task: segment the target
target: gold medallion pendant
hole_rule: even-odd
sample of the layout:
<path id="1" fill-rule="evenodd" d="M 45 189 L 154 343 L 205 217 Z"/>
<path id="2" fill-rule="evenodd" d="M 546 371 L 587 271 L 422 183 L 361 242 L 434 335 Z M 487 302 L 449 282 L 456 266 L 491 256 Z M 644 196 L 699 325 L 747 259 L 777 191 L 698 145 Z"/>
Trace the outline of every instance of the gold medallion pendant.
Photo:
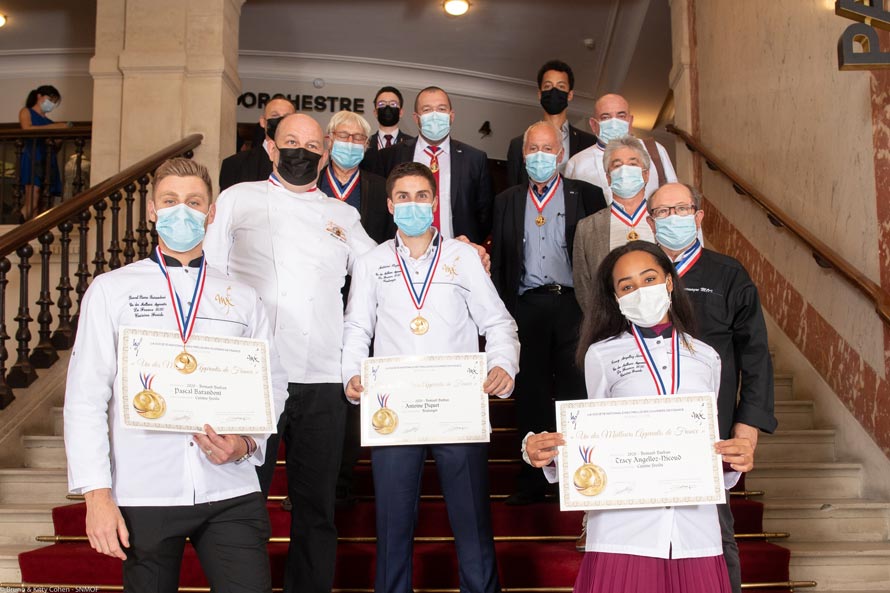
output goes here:
<path id="1" fill-rule="evenodd" d="M 192 374 L 197 368 L 197 360 L 193 355 L 184 350 L 174 359 L 174 367 L 180 372 L 184 374 Z"/>
<path id="2" fill-rule="evenodd" d="M 383 407 L 376 411 L 373 415 L 371 421 L 372 427 L 379 433 L 385 435 L 390 434 L 395 431 L 398 425 L 398 416 L 392 409 Z"/>
<path id="3" fill-rule="evenodd" d="M 145 418 L 152 419 L 157 419 L 163 416 L 166 411 L 166 404 L 164 398 L 159 394 L 150 389 L 145 389 L 134 396 L 133 401 L 133 406 L 139 415 Z"/>
<path id="4" fill-rule="evenodd" d="M 416 335 L 423 335 L 428 332 L 429 328 L 429 322 L 424 318 L 418 314 L 417 317 L 412 320 L 409 325 L 411 331 Z"/>
<path id="5" fill-rule="evenodd" d="M 546 221 L 546 218 L 541 214 L 539 214 L 535 220 L 536 225 L 540 227 L 544 225 Z"/>
<path id="6" fill-rule="evenodd" d="M 601 493 L 605 488 L 607 481 L 605 472 L 602 468 L 591 463 L 586 463 L 575 471 L 573 479 L 575 488 L 583 495 L 592 497 Z"/>
<path id="7" fill-rule="evenodd" d="M 435 173 L 439 171 L 439 166 L 437 161 L 435 161 L 431 163 L 430 168 L 431 172 Z"/>
<path id="8" fill-rule="evenodd" d="M 633 229 L 631 229 L 628 233 L 626 238 L 630 241 L 634 241 L 639 239 L 639 234 Z"/>

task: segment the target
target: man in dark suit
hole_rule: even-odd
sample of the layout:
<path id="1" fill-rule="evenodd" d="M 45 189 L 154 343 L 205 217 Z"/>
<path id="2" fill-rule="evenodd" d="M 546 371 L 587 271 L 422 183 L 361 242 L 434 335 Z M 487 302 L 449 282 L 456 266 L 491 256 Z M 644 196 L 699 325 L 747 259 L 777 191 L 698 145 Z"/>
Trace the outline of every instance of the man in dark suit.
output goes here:
<path id="1" fill-rule="evenodd" d="M 220 167 L 219 188 L 220 192 L 237 183 L 259 181 L 267 179 L 272 171 L 272 164 L 264 144 L 270 127 L 273 134 L 275 127 L 270 125 L 270 120 L 276 123 L 282 117 L 295 113 L 295 108 L 292 102 L 283 95 L 277 94 L 271 98 L 264 108 L 263 114 L 259 119 L 259 126 L 262 130 L 262 134 L 257 134 L 253 141 L 253 145 L 250 150 L 239 152 L 223 160 Z"/>
<path id="2" fill-rule="evenodd" d="M 433 172 L 439 188 L 439 207 L 435 214 L 434 224 L 446 239 L 465 236 L 474 243 L 481 244 L 486 240 L 491 229 L 491 213 L 493 194 L 486 153 L 449 137 L 454 115 L 449 95 L 439 87 L 426 87 L 416 97 L 414 118 L 420 132 L 418 137 L 379 151 L 375 172 L 385 178 L 396 165 L 405 162 L 417 162 L 427 165 Z"/>
<path id="3" fill-rule="evenodd" d="M 578 221 L 607 206 L 601 189 L 583 181 L 564 179 L 557 169 L 565 157 L 559 129 L 544 120 L 529 127 L 524 136 L 523 151 L 525 167 L 531 182 L 512 187 L 495 197 L 492 239 L 492 280 L 505 304 L 517 322 L 521 346 L 520 371 L 516 378 L 515 399 L 519 434 L 555 430 L 555 411 L 551 397 L 561 400 L 585 398 L 584 376 L 573 362 L 582 315 L 574 295 L 572 269 L 572 246 Z M 524 463 L 518 477 L 516 490 L 507 500 L 507 504 L 527 504 L 543 500 L 546 483 L 541 473 Z"/>
<path id="4" fill-rule="evenodd" d="M 374 100 L 374 113 L 379 125 L 378 131 L 371 135 L 365 156 L 360 166 L 364 170 L 373 172 L 379 150 L 390 147 L 394 144 L 416 139 L 415 137 L 406 134 L 399 129 L 399 123 L 403 113 L 403 96 L 397 88 L 390 86 L 383 86 L 376 94 Z"/>
<path id="5" fill-rule="evenodd" d="M 574 75 L 570 65 L 558 60 L 550 60 L 538 70 L 537 79 L 539 100 L 544 111 L 543 120 L 553 124 L 561 133 L 561 144 L 565 152 L 560 168 L 562 172 L 569 158 L 596 143 L 596 136 L 569 125 L 567 118 L 568 105 L 573 99 Z M 523 135 L 512 139 L 508 148 L 507 163 L 507 178 L 509 185 L 526 184 L 528 180 L 523 161 Z"/>

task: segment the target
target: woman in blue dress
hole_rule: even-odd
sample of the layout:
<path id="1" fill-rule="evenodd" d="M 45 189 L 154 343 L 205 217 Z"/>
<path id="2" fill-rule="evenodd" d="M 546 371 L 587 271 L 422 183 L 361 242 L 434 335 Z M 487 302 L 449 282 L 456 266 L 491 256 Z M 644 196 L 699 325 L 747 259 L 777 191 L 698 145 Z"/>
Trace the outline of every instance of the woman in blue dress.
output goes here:
<path id="1" fill-rule="evenodd" d="M 41 138 L 26 139 L 22 157 L 20 175 L 20 181 L 24 186 L 24 194 L 21 215 L 25 221 L 36 214 L 46 169 L 47 148 L 45 139 Z M 38 127 L 45 129 L 55 129 L 68 127 L 66 123 L 55 123 L 46 115 L 59 105 L 61 98 L 59 91 L 51 85 L 43 85 L 29 92 L 24 108 L 20 109 L 19 120 L 21 128 L 26 130 Z M 53 158 L 50 164 L 50 194 L 54 196 L 62 194 L 62 183 L 57 159 Z"/>

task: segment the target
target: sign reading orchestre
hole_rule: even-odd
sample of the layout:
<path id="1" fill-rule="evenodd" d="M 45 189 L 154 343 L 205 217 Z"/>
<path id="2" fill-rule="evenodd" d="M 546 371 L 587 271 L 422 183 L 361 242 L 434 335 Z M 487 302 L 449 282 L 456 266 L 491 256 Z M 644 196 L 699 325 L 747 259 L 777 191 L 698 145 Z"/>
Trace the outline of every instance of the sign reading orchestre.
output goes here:
<path id="1" fill-rule="evenodd" d="M 122 412 L 124 425 L 130 428 L 164 431 L 198 433 L 203 432 L 205 423 L 211 425 L 219 434 L 261 434 L 274 432 L 276 428 L 272 398 L 268 341 L 249 338 L 191 335 L 185 351 L 181 337 L 177 332 L 126 327 L 119 332 L 118 367 L 121 371 Z"/>
<path id="2" fill-rule="evenodd" d="M 560 450 L 559 461 L 560 506 L 562 510 L 595 510 L 723 503 L 725 497 L 721 457 L 713 449 L 719 437 L 715 394 L 705 393 L 662 397 L 618 398 L 557 402 L 557 431 L 563 433 L 566 443 Z"/>
<path id="3" fill-rule="evenodd" d="M 362 362 L 361 437 L 361 446 L 464 443 L 489 441 L 488 397 L 482 389 L 487 372 L 487 361 L 485 353 L 393 357 L 367 358 Z"/>

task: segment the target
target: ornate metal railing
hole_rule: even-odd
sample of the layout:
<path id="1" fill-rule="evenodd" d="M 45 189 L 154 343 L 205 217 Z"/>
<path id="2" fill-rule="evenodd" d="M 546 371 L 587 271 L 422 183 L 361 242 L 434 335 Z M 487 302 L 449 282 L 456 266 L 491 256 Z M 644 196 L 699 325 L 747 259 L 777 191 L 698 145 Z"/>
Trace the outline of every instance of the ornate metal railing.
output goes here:
<path id="1" fill-rule="evenodd" d="M 719 172 L 731 182 L 733 188 L 738 194 L 749 196 L 765 213 L 770 223 L 777 227 L 784 227 L 796 238 L 807 246 L 819 266 L 834 271 L 872 302 L 878 315 L 885 323 L 890 324 L 890 296 L 882 288 L 783 210 L 774 202 L 764 196 L 748 184 L 735 172 L 703 146 L 701 142 L 684 131 L 670 124 L 666 126 L 668 132 L 676 135 L 683 140 L 689 150 L 702 156 L 710 169 Z"/>
<path id="2" fill-rule="evenodd" d="M 0 410 L 14 400 L 14 389 L 28 387 L 37 377 L 37 370 L 50 367 L 59 357 L 57 352 L 73 345 L 82 298 L 88 287 L 90 278 L 147 256 L 157 239 L 147 219 L 146 204 L 151 173 L 166 159 L 181 155 L 189 157 L 202 140 L 202 134 L 193 134 L 157 152 L 72 198 L 47 210 L 0 237 Z M 16 360 L 7 371 L 8 350 L 6 344 L 10 337 L 7 332 L 6 313 L 8 276 L 12 268 L 11 257 L 18 259 L 19 288 L 17 313 L 15 317 Z M 32 323 L 29 275 L 34 249 L 31 244 L 35 239 L 39 245 L 40 287 L 36 301 L 37 343 L 32 349 Z M 71 280 L 71 241 L 76 226 L 79 235 L 74 286 Z M 57 233 L 60 245 L 58 274 L 51 273 L 50 260 Z M 105 238 L 106 216 L 109 220 L 110 238 Z M 95 241 L 89 242 L 90 228 L 95 230 Z M 90 245 L 95 245 L 94 257 L 90 261 Z M 57 302 L 53 301 L 53 290 L 58 292 Z M 59 282 L 51 288 L 57 276 Z"/>

